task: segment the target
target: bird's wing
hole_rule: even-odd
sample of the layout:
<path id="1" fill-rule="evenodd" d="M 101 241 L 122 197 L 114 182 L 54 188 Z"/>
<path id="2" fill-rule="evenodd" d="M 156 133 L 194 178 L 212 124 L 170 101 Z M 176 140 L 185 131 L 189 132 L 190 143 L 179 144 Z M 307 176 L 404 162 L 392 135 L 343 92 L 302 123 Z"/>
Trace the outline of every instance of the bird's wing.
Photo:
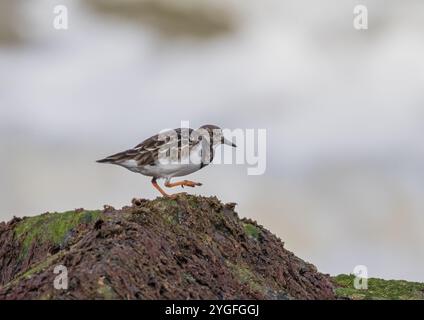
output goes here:
<path id="1" fill-rule="evenodd" d="M 154 164 L 158 160 L 160 156 L 181 158 L 181 147 L 183 144 L 183 140 L 186 139 L 186 144 L 189 149 L 197 142 L 190 139 L 193 129 L 183 130 L 180 128 L 177 129 L 166 131 L 151 137 L 136 146 L 133 150 L 138 150 L 138 155 L 134 158 L 140 166 Z"/>
<path id="2" fill-rule="evenodd" d="M 179 129 L 170 130 L 153 136 L 145 140 L 133 148 L 110 156 L 97 162 L 102 162 L 118 164 L 131 160 L 135 160 L 139 166 L 154 165 L 159 158 L 159 152 L 166 152 L 165 156 L 169 156 L 171 154 L 177 154 L 179 158 L 181 155 L 180 147 L 184 138 L 188 139 L 188 147 L 191 148 L 196 142 L 189 139 L 193 129 L 188 129 L 187 133 L 178 128 Z M 187 137 L 183 136 L 187 134 Z"/>

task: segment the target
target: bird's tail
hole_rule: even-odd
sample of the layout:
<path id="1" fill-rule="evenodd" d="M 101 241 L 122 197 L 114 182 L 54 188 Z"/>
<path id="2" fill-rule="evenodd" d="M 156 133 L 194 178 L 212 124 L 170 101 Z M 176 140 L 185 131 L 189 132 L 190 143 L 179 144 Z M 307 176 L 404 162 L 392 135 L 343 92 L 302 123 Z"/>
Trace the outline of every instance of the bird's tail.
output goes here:
<path id="1" fill-rule="evenodd" d="M 98 163 L 105 163 L 118 164 L 123 161 L 127 160 L 130 156 L 133 156 L 136 151 L 131 149 L 123 152 L 118 153 L 96 161 Z"/>
<path id="2" fill-rule="evenodd" d="M 98 163 L 111 163 L 115 162 L 111 159 L 109 159 L 109 157 L 106 158 L 98 160 L 95 161 Z"/>
<path id="3" fill-rule="evenodd" d="M 96 161 L 98 163 L 109 163 L 114 164 L 120 161 L 123 157 L 123 153 L 121 152 L 122 153 L 118 153 Z"/>

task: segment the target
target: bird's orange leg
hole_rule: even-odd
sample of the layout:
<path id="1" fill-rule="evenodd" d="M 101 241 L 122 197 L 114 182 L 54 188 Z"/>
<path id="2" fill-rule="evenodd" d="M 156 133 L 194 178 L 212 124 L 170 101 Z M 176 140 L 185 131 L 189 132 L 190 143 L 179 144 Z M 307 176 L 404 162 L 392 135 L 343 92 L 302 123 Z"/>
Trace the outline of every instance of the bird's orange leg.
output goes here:
<path id="1" fill-rule="evenodd" d="M 158 184 L 156 180 L 156 178 L 153 178 L 151 182 L 154 187 L 164 196 L 167 197 L 171 197 L 171 195 L 167 194 Z"/>
<path id="2" fill-rule="evenodd" d="M 165 186 L 169 188 L 179 186 L 183 187 L 186 186 L 190 187 L 201 186 L 202 184 L 200 183 L 187 180 L 185 180 L 181 181 L 172 183 L 168 181 L 165 182 Z"/>

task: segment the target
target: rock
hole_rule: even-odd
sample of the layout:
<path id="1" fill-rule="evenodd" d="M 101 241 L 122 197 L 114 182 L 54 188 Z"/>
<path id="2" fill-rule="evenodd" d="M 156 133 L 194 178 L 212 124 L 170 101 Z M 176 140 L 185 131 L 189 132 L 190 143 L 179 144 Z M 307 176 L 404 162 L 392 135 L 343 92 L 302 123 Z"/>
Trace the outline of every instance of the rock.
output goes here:
<path id="1" fill-rule="evenodd" d="M 201 197 L 190 195 L 181 195 L 174 200 L 163 198 L 152 200 L 135 201 L 132 207 L 116 210 L 111 207 L 101 211 L 72 211 L 64 213 L 50 213 L 15 221 L 0 227 L 0 299 L 335 299 L 334 286 L 329 276 L 319 273 L 314 266 L 304 261 L 285 249 L 281 240 L 252 220 L 240 219 L 234 210 L 235 204 L 224 205 L 215 197 Z M 58 275 L 53 272 L 55 266 L 64 265 L 68 271 L 68 289 L 54 289 L 54 280 Z"/>

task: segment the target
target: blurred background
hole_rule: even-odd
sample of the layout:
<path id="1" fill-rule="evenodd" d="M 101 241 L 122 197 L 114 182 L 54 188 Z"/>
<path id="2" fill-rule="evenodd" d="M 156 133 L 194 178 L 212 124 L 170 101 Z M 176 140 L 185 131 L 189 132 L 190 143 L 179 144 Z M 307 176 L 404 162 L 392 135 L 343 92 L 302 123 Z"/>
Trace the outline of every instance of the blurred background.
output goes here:
<path id="1" fill-rule="evenodd" d="M 283 239 L 287 248 L 316 265 L 320 271 L 333 274 L 352 272 L 355 265 L 367 265 L 369 276 L 424 281 L 424 146 L 424 38 L 423 1 L 277 0 L 130 0 L 70 0 L 51 1 L 0 0 L 0 219 L 80 208 L 95 209 L 107 204 L 118 207 L 129 204 L 133 197 L 158 197 L 148 178 L 115 166 L 95 164 L 95 160 L 131 147 L 163 129 L 179 127 L 181 120 L 188 120 L 193 128 L 210 123 L 229 128 L 267 128 L 267 170 L 263 176 L 248 176 L 246 165 L 209 166 L 189 177 L 205 184 L 188 192 L 217 196 L 225 202 L 237 202 L 239 215 L 255 219 Z M 369 30 L 361 31 L 353 29 L 353 6 L 364 3 L 369 9 Z M 55 30 L 53 8 L 59 4 L 67 5 L 69 30 Z"/>

